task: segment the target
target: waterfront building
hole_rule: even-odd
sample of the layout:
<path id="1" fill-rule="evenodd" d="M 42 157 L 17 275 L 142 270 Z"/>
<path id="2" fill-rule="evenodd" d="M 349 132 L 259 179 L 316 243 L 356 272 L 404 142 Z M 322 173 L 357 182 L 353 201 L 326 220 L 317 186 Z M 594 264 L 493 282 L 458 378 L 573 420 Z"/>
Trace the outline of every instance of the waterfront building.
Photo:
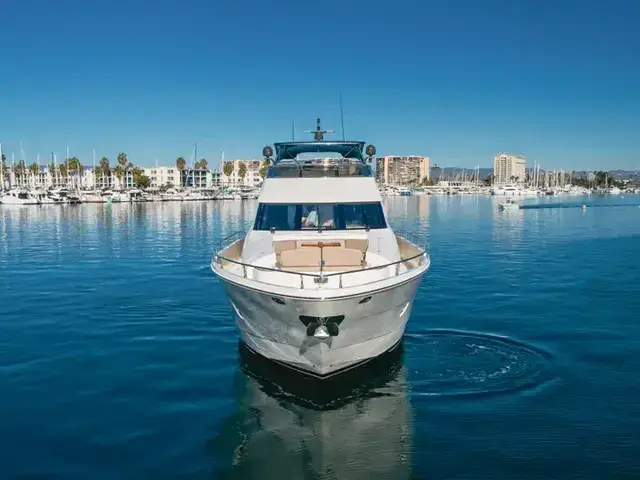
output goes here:
<path id="1" fill-rule="evenodd" d="M 502 184 L 514 182 L 525 182 L 525 156 L 502 153 L 494 157 L 494 183 Z"/>
<path id="2" fill-rule="evenodd" d="M 181 179 L 180 171 L 175 167 L 158 166 L 150 168 L 143 168 L 143 172 L 150 180 L 150 187 L 159 188 L 163 186 L 179 186 Z"/>
<path id="3" fill-rule="evenodd" d="M 404 185 L 418 185 L 430 178 L 430 158 L 423 156 L 390 156 L 378 157 L 376 160 L 376 179 L 379 184 Z"/>
<path id="4" fill-rule="evenodd" d="M 220 184 L 227 186 L 238 186 L 242 185 L 256 187 L 262 184 L 263 179 L 260 174 L 260 170 L 262 162 L 259 160 L 233 160 L 224 162 L 223 171 L 220 177 Z M 242 163 L 244 164 L 246 170 L 244 176 L 240 176 Z M 228 176 L 225 172 L 225 166 L 232 171 Z"/>
<path id="5" fill-rule="evenodd" d="M 211 187 L 211 175 L 208 169 L 186 168 L 180 171 L 180 185 L 183 187 L 191 187 L 198 188 L 202 189 Z"/>
<path id="6" fill-rule="evenodd" d="M 217 171 L 210 171 L 211 179 L 210 186 L 216 188 L 221 186 L 222 182 L 222 176 L 221 172 Z"/>

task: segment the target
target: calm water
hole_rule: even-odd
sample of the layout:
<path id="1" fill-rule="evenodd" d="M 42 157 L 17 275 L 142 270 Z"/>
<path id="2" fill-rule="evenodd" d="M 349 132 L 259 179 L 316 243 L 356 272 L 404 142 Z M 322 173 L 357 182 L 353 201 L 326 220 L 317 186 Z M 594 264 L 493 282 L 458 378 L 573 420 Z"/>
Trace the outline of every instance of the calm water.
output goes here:
<path id="1" fill-rule="evenodd" d="M 419 291 L 402 352 L 374 364 L 345 382 L 316 386 L 257 361 L 239 347 L 230 309 L 221 287 L 209 269 L 210 250 L 216 240 L 250 223 L 257 205 L 253 202 L 181 203 L 0 208 L 0 478 L 45 474 L 66 478 L 172 478 L 182 474 L 205 478 L 279 479 L 472 478 L 608 478 L 640 475 L 640 218 L 640 197 L 589 198 L 587 211 L 576 207 L 585 199 L 566 199 L 573 208 L 557 208 L 559 200 L 542 199 L 549 207 L 499 213 L 495 199 L 464 197 L 387 198 L 386 205 L 396 227 L 429 235 L 433 264 Z"/>

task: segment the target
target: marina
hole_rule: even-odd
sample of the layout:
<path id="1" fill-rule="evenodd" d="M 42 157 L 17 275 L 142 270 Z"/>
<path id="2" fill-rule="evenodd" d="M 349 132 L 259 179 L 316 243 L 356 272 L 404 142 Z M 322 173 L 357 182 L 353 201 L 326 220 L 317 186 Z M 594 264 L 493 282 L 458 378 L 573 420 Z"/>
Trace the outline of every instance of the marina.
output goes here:
<path id="1" fill-rule="evenodd" d="M 63 188 L 42 189 L 14 188 L 0 193 L 0 203 L 7 205 L 32 205 L 94 203 L 119 203 L 185 201 L 242 200 L 256 199 L 260 192 L 260 187 L 235 187 L 231 186 L 212 189 L 180 188 L 170 188 L 162 192 L 150 191 L 136 188 L 117 190 L 108 189 L 96 190 L 88 190 Z M 414 188 L 390 186 L 386 185 L 377 187 L 381 196 L 420 196 L 424 195 L 443 196 L 453 195 L 462 196 L 490 196 L 532 198 L 552 195 L 556 197 L 594 195 L 619 195 L 640 193 L 640 189 L 633 187 L 626 190 L 614 189 L 591 189 L 569 187 L 554 190 L 540 189 L 527 189 L 511 187 L 493 187 L 464 184 L 458 185 L 454 182 L 445 181 L 442 186 Z"/>

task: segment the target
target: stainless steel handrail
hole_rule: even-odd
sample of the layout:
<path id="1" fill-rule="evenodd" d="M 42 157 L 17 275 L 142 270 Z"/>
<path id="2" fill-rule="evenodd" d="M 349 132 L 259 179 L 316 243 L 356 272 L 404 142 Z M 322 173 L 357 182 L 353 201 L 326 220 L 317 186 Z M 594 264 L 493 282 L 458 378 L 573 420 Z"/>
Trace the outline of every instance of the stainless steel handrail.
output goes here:
<path id="1" fill-rule="evenodd" d="M 241 266 L 243 271 L 243 277 L 247 279 L 247 267 L 260 271 L 280 273 L 299 276 L 301 281 L 301 288 L 304 289 L 303 277 L 309 277 L 319 281 L 315 283 L 325 284 L 327 279 L 333 277 L 339 277 L 339 288 L 343 288 L 342 283 L 342 276 L 351 274 L 377 270 L 395 266 L 395 277 L 400 274 L 399 269 L 399 265 L 422 257 L 423 261 L 405 273 L 424 264 L 424 262 L 431 260 L 426 247 L 429 244 L 425 242 L 425 247 L 421 247 L 407 238 L 408 237 L 418 238 L 415 234 L 409 233 L 402 235 L 394 231 L 395 236 L 399 236 L 421 250 L 418 254 L 382 265 L 374 266 L 365 268 L 332 273 L 325 273 L 321 271 L 319 274 L 313 273 L 298 272 L 267 267 L 246 263 L 223 256 L 217 253 L 241 240 L 247 233 L 239 230 L 217 241 L 211 264 L 216 263 L 224 270 L 222 263 L 223 260 L 230 263 Z M 381 281 L 385 279 L 378 279 L 360 285 L 364 285 Z M 223 246 L 226 243 L 233 238 L 238 239 Z M 259 281 L 263 284 L 269 282 Z"/>

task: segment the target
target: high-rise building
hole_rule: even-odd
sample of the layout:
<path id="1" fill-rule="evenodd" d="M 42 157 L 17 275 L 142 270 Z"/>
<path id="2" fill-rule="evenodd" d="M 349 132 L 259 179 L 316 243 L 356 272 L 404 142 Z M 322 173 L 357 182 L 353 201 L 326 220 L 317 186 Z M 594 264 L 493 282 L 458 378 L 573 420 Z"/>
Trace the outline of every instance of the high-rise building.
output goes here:
<path id="1" fill-rule="evenodd" d="M 494 182 L 500 184 L 514 182 L 525 182 L 525 157 L 520 155 L 515 155 L 504 153 L 494 156 Z"/>
<path id="2" fill-rule="evenodd" d="M 421 156 L 385 156 L 376 158 L 376 179 L 380 184 L 403 185 L 415 185 L 420 184 L 430 176 L 430 161 L 429 157 Z"/>

